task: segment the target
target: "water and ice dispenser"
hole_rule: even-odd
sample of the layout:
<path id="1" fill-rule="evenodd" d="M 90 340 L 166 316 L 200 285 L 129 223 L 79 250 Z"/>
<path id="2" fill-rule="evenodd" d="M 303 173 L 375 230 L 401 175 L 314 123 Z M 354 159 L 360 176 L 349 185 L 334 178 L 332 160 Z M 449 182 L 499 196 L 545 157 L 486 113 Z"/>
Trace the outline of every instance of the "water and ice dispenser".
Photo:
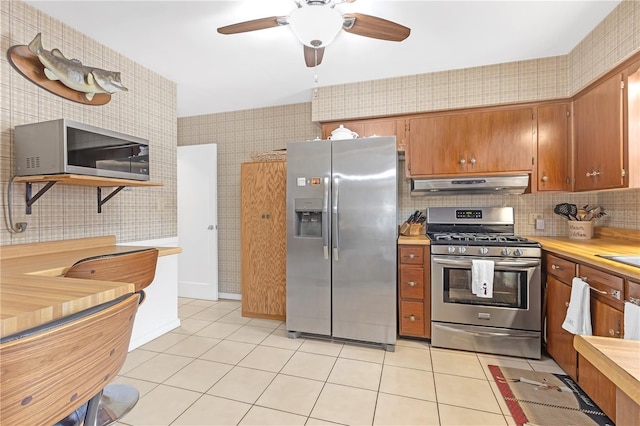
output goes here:
<path id="1" fill-rule="evenodd" d="M 322 222 L 323 218 L 322 211 L 322 204 L 323 200 L 320 198 L 295 198 L 295 237 L 303 237 L 322 238 Z"/>

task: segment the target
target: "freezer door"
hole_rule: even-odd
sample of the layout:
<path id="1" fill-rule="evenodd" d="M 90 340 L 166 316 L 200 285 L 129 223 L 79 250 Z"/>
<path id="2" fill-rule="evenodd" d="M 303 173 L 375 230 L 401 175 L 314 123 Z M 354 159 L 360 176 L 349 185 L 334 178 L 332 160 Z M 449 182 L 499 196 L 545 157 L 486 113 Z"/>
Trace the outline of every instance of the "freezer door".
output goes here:
<path id="1" fill-rule="evenodd" d="M 331 144 L 327 141 L 312 141 L 310 142 L 292 142 L 287 144 L 287 256 L 286 289 L 286 326 L 288 331 L 327 335 L 331 335 L 331 265 L 329 248 L 330 244 L 330 217 L 329 210 L 330 196 Z"/>
<path id="2" fill-rule="evenodd" d="M 333 254 L 332 267 L 333 336 L 343 338 L 388 344 L 396 344 L 396 251 L 397 229 L 397 155 L 394 137 L 332 141 L 332 163 L 333 167 L 332 186 L 332 250 Z"/>

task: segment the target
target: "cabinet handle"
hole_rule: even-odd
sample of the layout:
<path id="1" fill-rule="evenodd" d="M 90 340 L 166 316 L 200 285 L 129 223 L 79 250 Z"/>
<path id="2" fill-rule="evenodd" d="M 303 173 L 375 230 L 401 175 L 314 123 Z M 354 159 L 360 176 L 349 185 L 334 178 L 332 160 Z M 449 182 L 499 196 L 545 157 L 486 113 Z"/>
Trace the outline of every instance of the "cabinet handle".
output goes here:
<path id="1" fill-rule="evenodd" d="M 620 334 L 621 334 L 619 330 L 616 331 L 612 329 L 609 329 L 609 335 L 612 336 L 620 336 Z"/>
<path id="2" fill-rule="evenodd" d="M 414 259 L 414 258 L 418 257 L 418 255 L 411 253 L 413 254 L 408 254 L 406 257 L 410 259 Z"/>
<path id="3" fill-rule="evenodd" d="M 548 180 L 548 176 L 547 178 L 546 174 L 543 174 L 542 179 L 541 177 L 541 181 L 546 183 Z"/>
<path id="4" fill-rule="evenodd" d="M 410 281 L 408 282 L 404 282 L 411 287 L 413 287 L 419 285 L 419 283 L 418 282 Z"/>
<path id="5" fill-rule="evenodd" d="M 470 161 L 472 168 L 475 165 L 476 161 L 475 157 L 473 155 Z"/>
<path id="6" fill-rule="evenodd" d="M 466 160 L 463 158 L 461 158 L 459 162 L 460 165 L 463 166 L 466 164 Z"/>
<path id="7" fill-rule="evenodd" d="M 561 271 L 563 268 L 562 267 L 558 265 L 552 264 L 551 268 L 552 270 L 556 270 Z"/>
<path id="8" fill-rule="evenodd" d="M 569 302 L 565 302 L 565 307 L 568 308 L 569 306 Z"/>
<path id="9" fill-rule="evenodd" d="M 417 318 L 413 315 L 411 315 L 403 317 L 406 319 L 409 319 L 411 321 L 416 321 Z"/>
<path id="10" fill-rule="evenodd" d="M 588 282 L 588 278 L 587 276 L 584 276 L 580 277 L 584 282 Z"/>

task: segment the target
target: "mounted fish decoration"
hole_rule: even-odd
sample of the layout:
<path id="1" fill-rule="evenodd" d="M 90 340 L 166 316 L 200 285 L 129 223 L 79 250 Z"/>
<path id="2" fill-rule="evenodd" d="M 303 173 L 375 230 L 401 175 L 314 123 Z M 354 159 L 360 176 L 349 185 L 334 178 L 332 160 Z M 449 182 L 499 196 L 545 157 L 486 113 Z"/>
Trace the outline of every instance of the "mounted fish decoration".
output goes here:
<path id="1" fill-rule="evenodd" d="M 44 67 L 44 74 L 50 80 L 57 80 L 71 89 L 84 93 L 87 99 L 91 101 L 96 93 L 105 93 L 110 94 L 120 91 L 125 91 L 129 90 L 121 83 L 121 76 L 120 72 L 109 71 L 97 68 L 84 66 L 78 59 L 67 59 L 58 48 L 48 51 L 43 48 L 41 40 L 41 33 L 38 33 L 28 46 L 28 48 L 39 60 Z"/>

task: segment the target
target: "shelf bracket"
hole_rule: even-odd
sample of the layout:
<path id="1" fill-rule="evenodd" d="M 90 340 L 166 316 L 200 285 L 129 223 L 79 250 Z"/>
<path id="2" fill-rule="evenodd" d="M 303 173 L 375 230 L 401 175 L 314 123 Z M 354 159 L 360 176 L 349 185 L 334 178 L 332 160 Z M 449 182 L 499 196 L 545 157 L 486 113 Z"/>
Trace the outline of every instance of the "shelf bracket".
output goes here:
<path id="1" fill-rule="evenodd" d="M 32 183 L 27 181 L 26 186 L 26 205 L 25 214 L 29 216 L 32 212 L 31 208 L 33 204 L 53 186 L 57 181 L 50 181 L 33 196 L 32 195 Z"/>
<path id="2" fill-rule="evenodd" d="M 119 186 L 103 199 L 102 196 L 102 189 L 101 187 L 97 187 L 97 211 L 98 213 L 102 213 L 102 206 L 118 193 L 126 187 L 124 186 Z"/>

